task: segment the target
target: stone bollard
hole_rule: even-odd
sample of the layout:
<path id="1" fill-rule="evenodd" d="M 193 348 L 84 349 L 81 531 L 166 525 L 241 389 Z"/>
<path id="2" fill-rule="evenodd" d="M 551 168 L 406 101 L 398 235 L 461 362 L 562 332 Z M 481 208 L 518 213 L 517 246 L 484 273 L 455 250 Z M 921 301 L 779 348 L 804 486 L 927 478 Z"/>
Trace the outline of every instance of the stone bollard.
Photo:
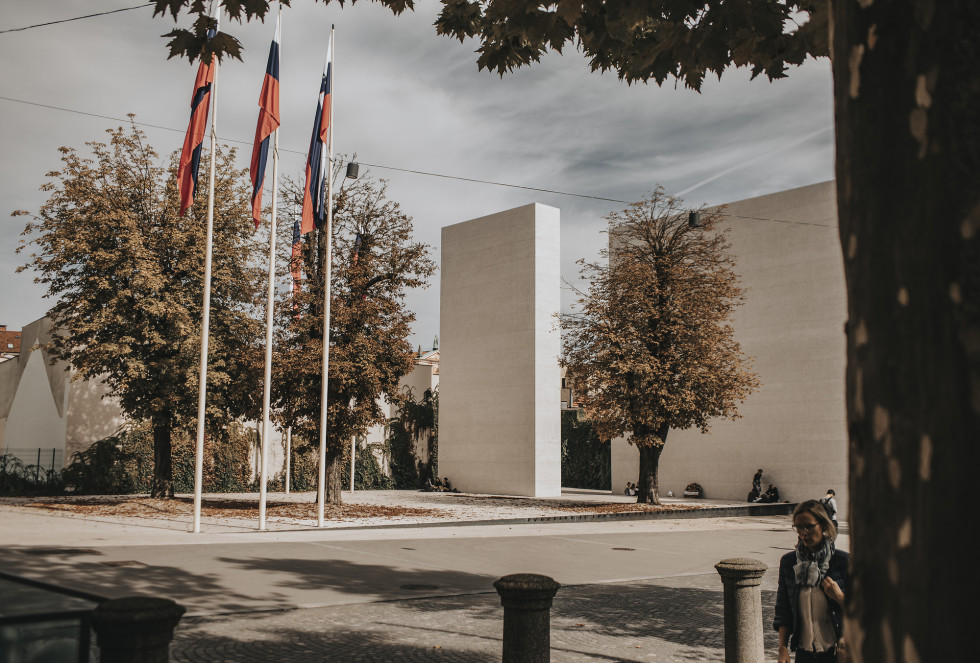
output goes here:
<path id="1" fill-rule="evenodd" d="M 760 561 L 746 558 L 733 558 L 720 561 L 715 567 L 721 577 L 724 587 L 725 663 L 764 663 L 764 650 L 761 593 L 761 580 L 768 567 Z"/>
<path id="2" fill-rule="evenodd" d="M 550 663 L 550 610 L 553 598 L 561 585 L 549 577 L 535 574 L 511 574 L 503 577 L 493 583 L 501 599 L 504 609 L 503 648 L 502 663 Z"/>
<path id="3" fill-rule="evenodd" d="M 184 613 L 186 608 L 168 599 L 136 596 L 106 601 L 98 606 L 92 613 L 92 626 L 96 633 L 100 656 L 100 663 L 167 663 L 169 659 L 169 647 L 175 627 Z"/>

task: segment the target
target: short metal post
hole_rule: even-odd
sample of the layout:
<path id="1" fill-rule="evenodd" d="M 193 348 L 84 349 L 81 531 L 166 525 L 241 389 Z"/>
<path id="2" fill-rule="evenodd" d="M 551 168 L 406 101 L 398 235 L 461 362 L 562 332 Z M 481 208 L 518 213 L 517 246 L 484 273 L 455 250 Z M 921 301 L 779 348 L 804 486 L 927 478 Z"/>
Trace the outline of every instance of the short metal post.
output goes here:
<path id="1" fill-rule="evenodd" d="M 724 589 L 724 617 L 725 663 L 764 663 L 764 648 L 760 582 L 768 567 L 760 561 L 746 558 L 732 558 L 721 561 L 714 566 L 722 578 Z"/>
<path id="2" fill-rule="evenodd" d="M 92 613 L 92 626 L 96 633 L 100 656 L 100 663 L 167 663 L 169 659 L 169 645 L 173 638 L 174 629 L 185 611 L 184 607 L 168 599 L 149 597 L 129 597 L 107 601 L 99 605 Z"/>
<path id="3" fill-rule="evenodd" d="M 501 578 L 494 583 L 504 609 L 503 648 L 502 663 L 550 663 L 550 611 L 555 594 L 560 587 L 559 583 L 549 577 L 535 574 L 512 574 Z"/>

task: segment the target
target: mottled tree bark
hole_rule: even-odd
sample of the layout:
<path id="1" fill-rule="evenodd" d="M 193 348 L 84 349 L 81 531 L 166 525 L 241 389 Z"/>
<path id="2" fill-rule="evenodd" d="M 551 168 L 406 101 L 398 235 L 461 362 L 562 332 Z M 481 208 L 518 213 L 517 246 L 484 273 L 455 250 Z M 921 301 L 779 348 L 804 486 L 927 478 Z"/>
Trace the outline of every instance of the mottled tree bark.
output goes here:
<path id="1" fill-rule="evenodd" d="M 151 496 L 157 498 L 170 498 L 174 497 L 172 461 L 172 427 L 169 422 L 153 421 L 153 443 L 154 457 L 153 482 Z"/>
<path id="2" fill-rule="evenodd" d="M 643 442 L 638 443 L 639 457 L 639 475 L 637 485 L 637 503 L 660 504 L 659 493 L 659 462 L 666 440 L 669 427 L 663 426 L 658 432 L 659 443 L 650 444 Z M 642 439 L 646 440 L 646 435 Z"/>
<path id="3" fill-rule="evenodd" d="M 342 493 L 343 487 L 342 483 L 343 455 L 342 450 L 334 448 L 333 446 L 327 446 L 326 463 L 325 502 L 333 504 L 342 504 Z"/>
<path id="4" fill-rule="evenodd" d="M 973 652 L 974 604 L 980 594 L 980 578 L 961 554 L 964 540 L 978 522 L 977 510 L 971 508 L 980 458 L 980 120 L 980 3 L 975 0 L 834 0 L 833 62 L 836 100 L 838 206 L 848 294 L 847 373 L 851 551 L 851 585 L 848 592 L 846 634 L 855 661 L 874 662 L 968 660 Z"/>

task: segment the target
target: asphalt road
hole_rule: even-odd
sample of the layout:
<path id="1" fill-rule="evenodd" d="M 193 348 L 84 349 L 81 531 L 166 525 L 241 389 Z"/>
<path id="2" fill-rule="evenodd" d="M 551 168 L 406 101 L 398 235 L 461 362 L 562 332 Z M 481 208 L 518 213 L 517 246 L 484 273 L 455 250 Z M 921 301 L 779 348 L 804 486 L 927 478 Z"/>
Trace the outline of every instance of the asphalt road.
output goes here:
<path id="1" fill-rule="evenodd" d="M 713 564 L 730 557 L 754 557 L 770 566 L 761 586 L 765 623 L 771 623 L 778 559 L 796 543 L 787 516 L 597 523 L 568 523 L 329 531 L 185 533 L 71 518 L 49 519 L 45 527 L 29 515 L 0 511 L 0 547 L 4 571 L 107 597 L 141 594 L 171 598 L 188 608 L 172 646 L 172 660 L 185 663 L 224 661 L 291 663 L 305 661 L 500 661 L 503 610 L 491 583 L 502 575 L 523 572 L 547 574 L 562 583 L 552 610 L 552 661 L 723 661 L 723 590 Z M 775 660 L 775 633 L 766 628 L 766 651 Z M 847 549 L 847 535 L 841 535 L 838 546 Z"/>

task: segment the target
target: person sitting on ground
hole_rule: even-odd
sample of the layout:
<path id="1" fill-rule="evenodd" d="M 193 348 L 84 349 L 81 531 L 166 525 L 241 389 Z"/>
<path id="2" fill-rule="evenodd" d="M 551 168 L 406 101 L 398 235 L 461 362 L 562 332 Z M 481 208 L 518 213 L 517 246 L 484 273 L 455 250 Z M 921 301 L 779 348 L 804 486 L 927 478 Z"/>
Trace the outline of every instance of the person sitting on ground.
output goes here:
<path id="1" fill-rule="evenodd" d="M 629 496 L 633 495 L 632 488 L 632 484 L 628 481 L 624 490 L 624 495 Z"/>
<path id="2" fill-rule="evenodd" d="M 753 501 L 757 503 L 769 503 L 778 501 L 778 489 L 775 488 L 773 484 L 770 484 L 766 491 Z"/>

